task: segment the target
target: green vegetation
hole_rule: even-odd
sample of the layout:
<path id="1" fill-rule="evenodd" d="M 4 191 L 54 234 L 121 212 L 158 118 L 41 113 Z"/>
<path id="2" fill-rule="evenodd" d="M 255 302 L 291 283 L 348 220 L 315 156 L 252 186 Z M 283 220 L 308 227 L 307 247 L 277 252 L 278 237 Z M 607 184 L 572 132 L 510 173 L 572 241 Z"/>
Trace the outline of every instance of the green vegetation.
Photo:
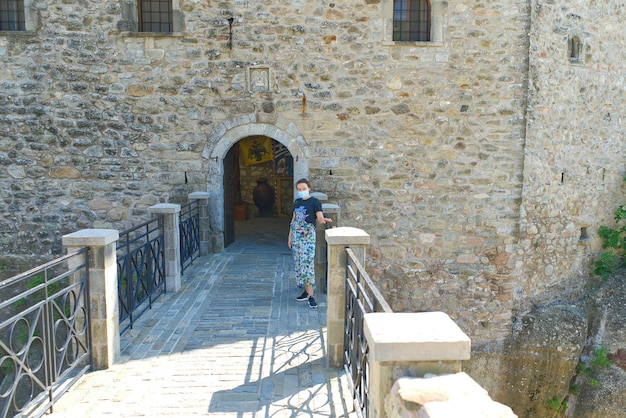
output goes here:
<path id="1" fill-rule="evenodd" d="M 548 406 L 558 412 L 564 412 L 567 408 L 567 402 L 564 400 L 560 400 L 555 396 L 552 398 L 547 402 Z"/>
<path id="2" fill-rule="evenodd" d="M 592 362 L 592 367 L 601 368 L 607 367 L 612 364 L 611 360 L 607 356 L 607 351 L 606 347 L 601 347 L 596 349 L 595 349 L 593 354 L 594 358 Z"/>
<path id="3" fill-rule="evenodd" d="M 41 273 L 31 277 L 26 285 L 26 289 L 29 290 L 34 288 L 40 285 L 44 282 L 44 277 Z M 36 302 L 44 299 L 45 295 L 45 290 L 42 289 L 34 294 L 29 296 L 28 299 L 29 300 Z M 57 282 L 52 284 L 48 285 L 48 294 L 53 294 L 59 291 L 63 286 L 61 282 Z M 27 298 L 22 298 L 11 305 L 12 308 L 16 310 L 24 306 L 27 302 Z"/>
<path id="4" fill-rule="evenodd" d="M 624 265 L 626 246 L 626 210 L 626 205 L 620 205 L 615 213 L 614 218 L 616 224 L 614 228 L 606 226 L 601 226 L 598 231 L 598 235 L 603 239 L 603 249 L 605 250 L 601 255 L 599 260 L 595 262 L 593 273 L 600 276 L 605 280 L 616 274 L 618 269 Z M 626 177 L 623 181 L 626 182 Z"/>
<path id="5" fill-rule="evenodd" d="M 607 355 L 608 351 L 606 347 L 599 347 L 594 350 L 590 359 L 586 362 L 581 362 L 577 365 L 578 377 L 589 382 L 588 383 L 593 386 L 599 386 L 600 384 L 597 378 L 597 370 L 608 367 L 613 364 Z M 570 387 L 570 394 L 577 395 L 580 390 L 579 386 L 574 382 Z"/>

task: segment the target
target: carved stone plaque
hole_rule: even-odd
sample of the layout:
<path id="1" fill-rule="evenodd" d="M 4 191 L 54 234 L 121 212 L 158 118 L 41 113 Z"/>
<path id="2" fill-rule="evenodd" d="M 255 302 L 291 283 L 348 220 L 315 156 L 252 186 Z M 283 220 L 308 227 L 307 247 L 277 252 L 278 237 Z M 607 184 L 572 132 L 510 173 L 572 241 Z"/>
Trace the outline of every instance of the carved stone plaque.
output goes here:
<path id="1" fill-rule="evenodd" d="M 270 87 L 269 82 L 269 68 L 249 68 L 249 90 L 252 92 L 265 92 L 269 91 Z"/>

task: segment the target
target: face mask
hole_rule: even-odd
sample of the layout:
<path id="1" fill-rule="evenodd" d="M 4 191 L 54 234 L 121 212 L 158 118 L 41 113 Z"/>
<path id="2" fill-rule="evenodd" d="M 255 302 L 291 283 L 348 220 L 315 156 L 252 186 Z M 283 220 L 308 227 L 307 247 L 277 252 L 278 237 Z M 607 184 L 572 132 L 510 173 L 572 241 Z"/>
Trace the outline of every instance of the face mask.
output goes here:
<path id="1" fill-rule="evenodd" d="M 302 199 L 304 199 L 308 197 L 309 195 L 309 191 L 307 190 L 302 190 L 304 191 L 299 191 L 297 192 L 297 196 Z"/>

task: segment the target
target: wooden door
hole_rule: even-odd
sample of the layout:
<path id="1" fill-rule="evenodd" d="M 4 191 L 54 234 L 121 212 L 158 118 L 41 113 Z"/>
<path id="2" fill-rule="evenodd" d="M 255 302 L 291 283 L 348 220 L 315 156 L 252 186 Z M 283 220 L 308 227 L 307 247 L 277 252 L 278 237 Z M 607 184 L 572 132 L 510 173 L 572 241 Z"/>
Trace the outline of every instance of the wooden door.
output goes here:
<path id="1" fill-rule="evenodd" d="M 223 164 L 224 212 L 224 247 L 227 247 L 234 242 L 235 238 L 234 217 L 234 213 L 237 193 L 239 185 L 238 178 L 239 165 L 238 158 L 238 144 L 234 144 L 223 160 Z"/>

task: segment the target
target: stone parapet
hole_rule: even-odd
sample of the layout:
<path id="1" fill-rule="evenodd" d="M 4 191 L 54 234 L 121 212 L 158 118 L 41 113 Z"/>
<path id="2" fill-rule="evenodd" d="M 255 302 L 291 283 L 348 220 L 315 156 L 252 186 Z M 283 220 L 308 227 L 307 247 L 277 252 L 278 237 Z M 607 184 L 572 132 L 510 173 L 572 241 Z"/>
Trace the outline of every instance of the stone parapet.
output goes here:
<path id="1" fill-rule="evenodd" d="M 509 407 L 500 403 L 493 401 L 485 390 L 468 375 L 462 372 L 460 373 L 423 378 L 400 378 L 395 382 L 391 391 L 385 400 L 385 415 L 389 418 L 448 418 L 453 417 L 476 418 L 513 418 L 517 417 Z"/>
<path id="2" fill-rule="evenodd" d="M 345 312 L 345 290 L 346 246 L 350 246 L 360 263 L 364 265 L 365 251 L 370 242 L 370 236 L 365 231 L 351 227 L 338 227 L 325 230 L 325 235 L 327 246 L 327 324 L 327 342 L 328 364 L 334 367 L 342 367 L 343 361 L 344 326 Z"/>
<path id="3" fill-rule="evenodd" d="M 63 236 L 62 242 L 67 248 L 68 254 L 81 248 L 90 247 L 89 266 L 90 331 L 92 345 L 93 363 L 95 369 L 107 369 L 116 362 L 120 355 L 119 313 L 116 244 L 119 238 L 118 230 L 102 229 L 85 229 Z"/>
<path id="4" fill-rule="evenodd" d="M 200 256 L 204 256 L 209 254 L 210 244 L 210 223 L 208 203 L 209 196 L 210 196 L 208 192 L 193 192 L 188 195 L 188 200 L 198 200 L 199 204 L 199 238 Z"/>
<path id="5" fill-rule="evenodd" d="M 181 206 L 177 204 L 164 204 L 152 205 L 149 209 L 151 215 L 159 214 L 164 216 L 164 244 L 166 291 L 171 292 L 177 292 L 182 285 L 180 243 L 179 227 Z"/>
<path id="6" fill-rule="evenodd" d="M 364 331 L 370 348 L 370 359 L 380 362 L 395 361 L 453 361 L 468 360 L 470 356 L 471 342 L 469 338 L 448 315 L 442 312 L 402 313 L 386 313 L 378 312 L 365 315 Z"/>
<path id="7" fill-rule="evenodd" d="M 369 409 L 373 416 L 384 416 L 381 410 L 386 396 L 390 393 L 395 379 L 404 376 L 423 376 L 428 373 L 457 373 L 461 371 L 461 361 L 470 358 L 471 343 L 469 338 L 454 322 L 448 315 L 442 312 L 427 312 L 423 313 L 369 313 L 365 315 L 364 332 L 369 349 Z"/>
<path id="8" fill-rule="evenodd" d="M 327 203 L 322 203 L 322 207 L 324 216 L 333 220 L 333 223 L 329 225 L 318 225 L 316 232 L 315 272 L 317 290 L 323 293 L 327 292 L 327 273 L 326 269 L 327 257 L 327 245 L 324 236 L 324 231 L 330 227 L 334 227 L 339 226 L 341 210 L 338 205 Z"/>
<path id="9" fill-rule="evenodd" d="M 328 197 L 326 193 L 315 191 L 316 192 L 311 192 L 311 196 L 316 198 L 322 202 L 326 202 L 328 199 Z"/>

